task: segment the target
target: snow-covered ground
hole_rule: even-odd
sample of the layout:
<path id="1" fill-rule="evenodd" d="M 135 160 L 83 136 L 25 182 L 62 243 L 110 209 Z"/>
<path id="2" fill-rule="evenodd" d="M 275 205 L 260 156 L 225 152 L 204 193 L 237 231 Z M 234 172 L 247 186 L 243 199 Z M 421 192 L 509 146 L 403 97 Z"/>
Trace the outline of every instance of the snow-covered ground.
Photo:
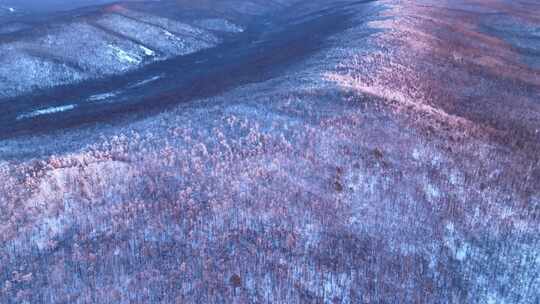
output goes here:
<path id="1" fill-rule="evenodd" d="M 64 105 L 66 106 L 51 107 L 43 109 L 36 110 L 28 113 L 23 114 L 17 117 L 17 120 L 27 119 L 39 116 L 46 115 L 63 112 L 72 110 L 77 106 L 73 105 Z"/>
<path id="2" fill-rule="evenodd" d="M 177 21 L 146 13 L 121 8 L 117 11 L 105 10 L 97 16 L 80 17 L 70 21 L 49 25 L 44 25 L 40 28 L 29 29 L 22 33 L 16 33 L 14 38 L 0 43 L 0 80 L 0 98 L 11 98 L 40 89 L 45 89 L 67 84 L 77 83 L 84 80 L 101 78 L 126 73 L 158 60 L 163 60 L 176 56 L 185 55 L 216 46 L 221 40 L 207 30 Z M 6 34 L 18 29 L 9 24 L 2 27 Z"/>
<path id="3" fill-rule="evenodd" d="M 235 24 L 225 19 L 219 18 L 208 18 L 210 19 L 205 19 L 199 20 L 196 24 L 201 27 L 211 30 L 219 31 L 232 32 L 242 32 L 245 30 L 240 26 Z"/>
<path id="4" fill-rule="evenodd" d="M 538 303 L 540 299 L 540 158 L 540 83 L 534 57 L 506 34 L 484 28 L 494 13 L 528 29 L 540 25 L 535 4 L 500 0 L 340 2 L 322 1 L 299 2 L 276 14 L 293 22 L 315 18 L 344 4 L 352 21 L 349 27 L 327 38 L 317 51 L 293 63 L 275 77 L 237 87 L 216 96 L 184 103 L 157 115 L 110 124 L 101 124 L 0 141 L 0 266 L 0 302 L 13 303 L 497 303 Z M 255 10 L 258 4 L 241 6 L 243 11 Z M 525 47 L 535 49 L 533 38 Z"/>

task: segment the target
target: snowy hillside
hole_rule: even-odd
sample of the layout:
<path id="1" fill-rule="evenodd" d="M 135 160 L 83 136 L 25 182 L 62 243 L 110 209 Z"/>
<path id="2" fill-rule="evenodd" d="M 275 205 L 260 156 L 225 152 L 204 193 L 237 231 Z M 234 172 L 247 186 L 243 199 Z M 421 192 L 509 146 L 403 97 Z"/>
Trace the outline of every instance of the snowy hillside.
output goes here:
<path id="1" fill-rule="evenodd" d="M 164 303 L 314 303 L 331 304 L 406 303 L 539 304 L 540 300 L 540 55 L 540 4 L 534 1 L 488 0 L 383 0 L 379 1 L 285 0 L 173 0 L 87 8 L 53 19 L 41 27 L 22 19 L 17 21 L 30 26 L 25 35 L 2 34 L 0 41 L 0 94 L 14 97 L 0 107 L 0 303 Z"/>

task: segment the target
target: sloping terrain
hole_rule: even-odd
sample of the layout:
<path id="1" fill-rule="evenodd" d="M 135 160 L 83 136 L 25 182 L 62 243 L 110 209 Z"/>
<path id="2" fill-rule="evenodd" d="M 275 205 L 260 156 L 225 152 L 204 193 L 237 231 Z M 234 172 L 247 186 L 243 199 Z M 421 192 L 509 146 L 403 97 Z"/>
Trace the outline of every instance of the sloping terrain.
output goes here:
<path id="1" fill-rule="evenodd" d="M 221 41 L 218 37 L 204 29 L 150 14 L 132 11 L 119 5 L 114 5 L 92 13 L 51 24 L 37 26 L 5 36 L 3 44 L 0 41 L 0 99 L 17 96 L 38 89 L 42 89 L 79 82 L 86 79 L 105 77 L 111 75 L 124 73 L 155 61 L 192 53 L 215 46 Z M 10 23 L 7 27 L 14 26 Z"/>
<path id="2" fill-rule="evenodd" d="M 256 16 L 281 8 L 282 3 L 269 1 L 224 1 L 217 3 L 199 3 L 179 5 L 175 1 L 169 0 L 157 3 L 151 2 L 126 1 L 102 7 L 79 8 L 72 12 L 56 12 L 34 16 L 25 10 L 2 4 L 0 11 L 6 18 L 0 19 L 0 102 L 42 90 L 125 73 L 139 68 L 150 63 L 193 53 L 219 45 L 223 39 L 223 34 L 243 32 L 244 24 Z M 47 5 L 55 8 L 54 2 Z"/>
<path id="3" fill-rule="evenodd" d="M 54 123 L 93 111 L 77 103 L 79 111 L 59 111 L 22 120 L 36 121 L 34 128 L 53 126 L 46 133 L 21 135 L 0 141 L 0 303 L 524 303 L 531 304 L 540 302 L 540 76 L 537 38 L 540 27 L 536 2 L 501 0 L 433 1 L 301 1 L 295 2 L 185 1 L 164 8 L 156 24 L 179 17 L 195 29 L 229 40 L 213 30 L 218 15 L 242 27 L 245 31 L 230 30 L 231 36 L 257 34 L 231 48 L 220 48 L 178 61 L 168 61 L 170 70 L 190 66 L 194 74 L 174 73 L 174 85 L 164 86 L 167 77 L 154 80 L 140 94 L 149 97 L 136 101 L 137 107 L 104 105 L 104 109 L 130 112 L 83 125 Z M 212 13 L 198 11 L 208 3 L 215 3 Z M 105 24 L 111 20 L 101 14 L 94 22 Z M 123 105 L 128 102 L 120 98 L 102 96 Z M 221 57 L 225 67 L 212 69 Z M 129 9 L 136 15 L 146 4 Z"/>

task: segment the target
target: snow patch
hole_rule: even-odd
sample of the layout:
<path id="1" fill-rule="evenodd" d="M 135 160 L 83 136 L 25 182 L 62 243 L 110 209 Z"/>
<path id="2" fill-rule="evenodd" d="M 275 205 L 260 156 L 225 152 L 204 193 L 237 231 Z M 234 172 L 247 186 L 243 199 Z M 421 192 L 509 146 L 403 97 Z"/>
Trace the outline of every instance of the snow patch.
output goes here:
<path id="1" fill-rule="evenodd" d="M 469 249 L 469 247 L 467 243 L 462 244 L 464 245 L 458 247 L 456 251 L 455 256 L 458 261 L 463 261 L 467 257 Z"/>
<path id="2" fill-rule="evenodd" d="M 424 190 L 426 194 L 430 200 L 436 199 L 442 196 L 439 190 L 435 185 L 428 183 L 426 183 L 425 187 L 424 185 Z"/>
<path id="3" fill-rule="evenodd" d="M 35 117 L 44 115 L 48 115 L 72 110 L 77 106 L 75 105 L 66 105 L 64 106 L 52 107 L 38 110 L 31 112 L 19 115 L 16 119 L 21 120 Z"/>
<path id="4" fill-rule="evenodd" d="M 412 155 L 413 159 L 418 161 L 422 159 L 423 155 L 423 153 L 419 150 L 416 148 L 415 147 L 412 153 Z"/>
<path id="5" fill-rule="evenodd" d="M 0 4 L 0 10 L 4 10 L 10 13 L 15 13 L 17 11 L 14 7 L 2 6 Z"/>
<path id="6" fill-rule="evenodd" d="M 39 250 L 47 249 L 50 245 L 52 240 L 57 237 L 64 233 L 69 227 L 69 223 L 64 216 L 62 216 L 57 218 L 53 217 L 43 219 L 37 229 L 37 233 L 33 234 L 32 240 Z"/>
<path id="7" fill-rule="evenodd" d="M 87 100 L 88 101 L 92 102 L 105 100 L 116 96 L 118 94 L 115 92 L 110 92 L 106 93 L 98 94 L 90 96 Z"/>
<path id="8" fill-rule="evenodd" d="M 460 239 L 454 226 L 454 224 L 450 222 L 445 226 L 446 230 L 444 239 L 446 247 L 449 249 L 453 256 L 456 260 L 461 262 L 465 260 L 469 254 L 471 250 L 471 246 L 466 242 Z"/>
<path id="9" fill-rule="evenodd" d="M 163 32 L 165 35 L 166 36 L 169 38 L 173 39 L 177 39 L 177 37 L 172 33 L 166 30 L 163 30 Z"/>
<path id="10" fill-rule="evenodd" d="M 486 303 L 489 304 L 506 304 L 506 301 L 498 296 L 496 293 L 492 293 L 488 294 Z"/>
<path id="11" fill-rule="evenodd" d="M 204 19 L 197 22 L 197 25 L 209 30 L 220 31 L 224 32 L 239 33 L 244 32 L 244 28 L 225 19 L 217 18 L 213 18 L 209 19 Z"/>
<path id="12" fill-rule="evenodd" d="M 113 53 L 119 60 L 119 61 L 131 64 L 139 65 L 142 61 L 142 60 L 138 55 L 134 54 L 132 54 L 114 45 L 109 45 L 109 47 L 113 52 Z"/>
<path id="13" fill-rule="evenodd" d="M 146 47 L 142 45 L 138 46 L 141 48 L 146 56 L 155 56 L 156 53 L 153 50 Z"/>
<path id="14" fill-rule="evenodd" d="M 158 80 L 162 78 L 162 76 L 158 75 L 157 75 L 141 81 L 135 83 L 129 86 L 128 88 L 134 88 L 139 87 L 144 85 Z"/>

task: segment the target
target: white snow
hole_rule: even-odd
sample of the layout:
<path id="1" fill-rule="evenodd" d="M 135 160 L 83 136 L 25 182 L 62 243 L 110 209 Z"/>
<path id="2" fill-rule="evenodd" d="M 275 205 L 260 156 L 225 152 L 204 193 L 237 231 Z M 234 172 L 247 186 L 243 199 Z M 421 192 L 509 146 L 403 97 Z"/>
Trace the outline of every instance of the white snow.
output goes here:
<path id="1" fill-rule="evenodd" d="M 153 51 L 153 50 L 146 47 L 142 45 L 138 46 L 142 49 L 146 56 L 155 56 L 155 51 Z"/>
<path id="2" fill-rule="evenodd" d="M 136 64 L 140 64 L 142 60 L 138 55 L 129 53 L 122 49 L 114 45 L 109 45 L 109 46 L 113 52 L 114 55 L 122 62 L 138 65 Z"/>
<path id="3" fill-rule="evenodd" d="M 107 93 L 103 93 L 90 96 L 87 100 L 88 101 L 92 102 L 96 101 L 100 101 L 103 100 L 108 99 L 117 95 L 117 93 L 115 92 L 109 92 Z"/>
<path id="4" fill-rule="evenodd" d="M 458 247 L 455 253 L 455 258 L 459 261 L 463 261 L 467 257 L 469 249 L 469 247 L 467 243 L 462 244 L 464 245 Z"/>
<path id="5" fill-rule="evenodd" d="M 162 78 L 162 76 L 161 75 L 157 75 L 144 80 L 140 81 L 129 86 L 128 88 L 134 88 L 139 87 L 146 84 L 156 81 Z"/>
<path id="6" fill-rule="evenodd" d="M 197 22 L 197 25 L 209 30 L 228 32 L 235 33 L 239 33 L 244 32 L 244 28 L 225 19 L 217 18 L 213 18 L 209 19 L 204 19 Z"/>
<path id="7" fill-rule="evenodd" d="M 43 115 L 46 115 L 58 113 L 67 111 L 72 110 L 77 106 L 75 105 L 63 105 L 65 106 L 52 107 L 38 110 L 23 114 L 19 115 L 16 119 L 19 120 L 31 118 Z"/>
<path id="8" fill-rule="evenodd" d="M 176 39 L 177 37 L 173 34 L 170 32 L 166 30 L 163 30 L 163 33 L 169 38 Z"/>
<path id="9" fill-rule="evenodd" d="M 13 7 L 6 6 L 0 5 L 0 11 L 6 11 L 10 13 L 15 13 L 17 10 Z M 1 0 L 0 2 L 2 2 Z"/>
<path id="10" fill-rule="evenodd" d="M 441 195 L 441 194 L 437 186 L 432 184 L 427 183 L 424 187 L 424 190 L 429 199 L 432 200 L 440 197 Z"/>

